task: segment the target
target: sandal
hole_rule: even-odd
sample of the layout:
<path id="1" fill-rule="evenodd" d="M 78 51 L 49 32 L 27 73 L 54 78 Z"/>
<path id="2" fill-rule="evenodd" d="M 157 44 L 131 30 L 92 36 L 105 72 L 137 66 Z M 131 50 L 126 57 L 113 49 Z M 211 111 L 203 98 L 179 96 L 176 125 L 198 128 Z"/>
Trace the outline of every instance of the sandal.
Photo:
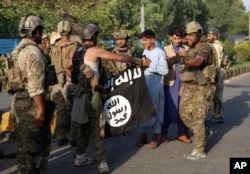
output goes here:
<path id="1" fill-rule="evenodd" d="M 158 145 L 159 144 L 155 141 L 151 141 L 148 145 L 149 148 L 156 148 Z"/>

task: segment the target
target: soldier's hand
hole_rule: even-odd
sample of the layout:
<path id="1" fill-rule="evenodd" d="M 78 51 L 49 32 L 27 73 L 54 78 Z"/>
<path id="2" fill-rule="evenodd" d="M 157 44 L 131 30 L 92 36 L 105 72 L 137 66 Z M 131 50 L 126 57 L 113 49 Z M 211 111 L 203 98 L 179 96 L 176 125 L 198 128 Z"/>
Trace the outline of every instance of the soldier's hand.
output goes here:
<path id="1" fill-rule="evenodd" d="M 170 67 L 176 62 L 173 61 L 173 57 L 167 57 L 166 59 L 169 67 Z"/>
<path id="2" fill-rule="evenodd" d="M 177 54 L 177 55 L 183 57 L 181 56 L 186 56 L 187 52 L 188 51 L 183 50 L 182 51 L 178 51 Z"/>
<path id="3" fill-rule="evenodd" d="M 35 118 L 35 121 L 38 127 L 39 125 L 39 127 L 43 126 L 45 120 L 45 116 L 44 113 L 40 113 L 38 112 Z"/>

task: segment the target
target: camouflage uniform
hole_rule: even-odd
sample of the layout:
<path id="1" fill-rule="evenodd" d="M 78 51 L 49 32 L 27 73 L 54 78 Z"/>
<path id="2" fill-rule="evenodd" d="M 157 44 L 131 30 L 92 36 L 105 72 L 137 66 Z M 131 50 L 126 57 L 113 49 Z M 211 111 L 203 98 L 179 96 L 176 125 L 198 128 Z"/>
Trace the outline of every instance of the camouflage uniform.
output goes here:
<path id="1" fill-rule="evenodd" d="M 179 109 L 180 116 L 183 121 L 186 125 L 194 134 L 194 151 L 200 153 L 204 153 L 205 149 L 205 141 L 206 137 L 205 124 L 205 120 L 210 103 L 213 97 L 214 89 L 214 85 L 209 83 L 205 85 L 200 85 L 198 81 L 186 82 L 183 79 L 183 83 L 180 90 L 180 94 L 181 98 Z M 200 45 L 194 48 L 190 48 L 188 52 L 187 57 L 196 57 L 197 55 L 201 56 L 205 58 L 206 63 L 211 53 L 211 49 L 209 45 L 202 42 Z M 191 67 L 189 70 L 194 73 L 198 73 L 196 72 L 201 70 L 200 69 Z M 182 65 L 184 70 L 187 65 Z"/>
<path id="2" fill-rule="evenodd" d="M 183 83 L 180 89 L 179 94 L 181 98 L 179 110 L 180 116 L 182 120 L 186 125 L 194 134 L 194 146 L 193 151 L 185 158 L 192 160 L 197 160 L 206 157 L 205 148 L 206 142 L 211 135 L 212 135 L 212 131 L 206 127 L 205 120 L 208 110 L 210 104 L 213 98 L 214 93 L 215 89 L 216 71 L 216 60 L 213 53 L 212 47 L 207 43 L 207 39 L 203 34 L 203 29 L 199 23 L 195 21 L 193 21 L 186 24 L 186 35 L 187 43 L 190 47 L 188 51 L 179 53 L 181 57 L 178 58 L 178 62 L 180 62 L 180 77 Z"/>
<path id="3" fill-rule="evenodd" d="M 216 51 L 218 60 L 218 79 L 216 83 L 216 87 L 215 98 L 214 96 L 215 102 L 214 100 L 211 106 L 210 104 L 210 111 L 212 115 L 211 122 L 212 123 L 222 123 L 223 121 L 223 105 L 222 107 L 223 101 L 224 81 L 224 70 L 221 66 L 221 63 L 223 55 L 223 47 L 221 43 L 217 40 L 213 43 L 213 45 Z"/>
<path id="4" fill-rule="evenodd" d="M 13 118 L 15 126 L 16 135 L 17 143 L 17 151 L 16 149 L 17 157 L 16 156 L 18 172 L 23 174 L 28 173 L 36 173 L 32 164 L 34 161 L 34 155 L 36 150 L 38 146 L 38 142 L 29 136 L 30 132 L 39 133 L 39 128 L 34 121 L 34 117 L 36 116 L 37 112 L 37 107 L 32 97 L 45 93 L 43 85 L 44 81 L 45 58 L 40 51 L 38 47 L 34 46 L 35 43 L 28 39 L 22 39 L 18 46 L 25 43 L 29 43 L 33 44 L 33 45 L 29 45 L 22 49 L 18 55 L 18 59 L 19 65 L 23 75 L 26 75 L 27 80 L 27 84 L 25 84 L 25 89 L 22 91 L 17 91 L 14 96 L 11 106 L 11 111 Z M 50 151 L 50 132 L 48 132 L 47 139 L 48 143 L 44 150 L 39 173 L 46 173 L 48 158 Z"/>
<path id="5" fill-rule="evenodd" d="M 115 32 L 114 37 L 116 40 L 120 39 L 124 39 L 124 46 L 123 44 L 121 48 L 118 43 L 117 44 L 114 48 L 107 49 L 110 51 L 114 53 L 123 54 L 134 57 L 140 57 L 139 53 L 138 53 L 134 47 L 131 47 L 127 45 L 128 39 L 129 39 L 129 35 L 127 31 L 125 30 L 117 30 L 119 31 Z M 130 65 L 132 64 L 126 63 L 115 61 L 109 61 L 107 62 L 109 63 L 105 64 L 105 61 L 102 60 L 104 63 L 103 63 L 105 68 L 106 67 L 108 72 L 112 73 L 111 74 L 110 76 L 114 76 L 128 68 L 132 66 Z M 119 41 L 115 41 L 117 42 Z"/>
<path id="6" fill-rule="evenodd" d="M 65 75 L 65 72 L 63 72 L 66 77 L 65 78 L 65 83 L 63 84 L 58 83 L 51 88 L 51 98 L 56 104 L 56 116 L 57 114 L 56 123 L 56 135 L 58 140 L 66 140 L 67 138 L 67 133 L 69 132 L 70 126 L 70 115 L 72 106 L 72 102 L 69 99 L 69 94 L 73 87 L 72 82 L 71 84 L 71 79 Z M 72 43 L 72 44 L 69 45 L 65 47 L 65 55 L 66 59 L 71 59 L 73 56 L 75 49 L 76 49 L 76 45 Z M 60 47 L 64 46 L 70 41 L 60 40 L 56 42 L 55 47 Z M 56 69 L 57 68 L 55 63 L 53 63 L 54 59 L 53 54 L 51 54 L 51 58 L 52 64 L 54 64 Z"/>
<path id="7" fill-rule="evenodd" d="M 77 144 L 76 153 L 78 155 L 85 154 L 89 143 L 90 138 L 90 134 L 92 136 L 95 152 L 95 161 L 98 163 L 106 161 L 106 154 L 104 140 L 104 131 L 105 119 L 102 110 L 101 94 L 97 91 L 96 90 L 94 94 L 91 93 L 83 94 L 86 95 L 85 103 L 85 106 L 86 112 L 88 116 L 88 122 L 84 124 L 80 124 L 79 128 L 79 132 L 77 140 Z"/>
<path id="8" fill-rule="evenodd" d="M 93 86 L 90 84 L 99 84 L 98 79 L 99 81 L 99 73 L 94 71 L 87 61 L 82 65 L 80 69 L 80 73 L 76 87 L 74 93 L 74 97 L 72 115 L 72 120 L 78 127 L 77 142 L 76 153 L 77 157 L 81 155 L 86 153 L 86 150 L 89 143 L 90 137 L 91 135 L 94 142 L 95 154 L 95 160 L 99 163 L 105 161 L 106 163 L 106 155 L 104 143 L 104 130 L 105 120 L 103 112 L 103 107 L 101 95 L 100 91 L 93 89 Z M 84 106 L 83 110 L 78 107 Z M 80 166 L 76 164 L 76 162 L 75 165 Z"/>

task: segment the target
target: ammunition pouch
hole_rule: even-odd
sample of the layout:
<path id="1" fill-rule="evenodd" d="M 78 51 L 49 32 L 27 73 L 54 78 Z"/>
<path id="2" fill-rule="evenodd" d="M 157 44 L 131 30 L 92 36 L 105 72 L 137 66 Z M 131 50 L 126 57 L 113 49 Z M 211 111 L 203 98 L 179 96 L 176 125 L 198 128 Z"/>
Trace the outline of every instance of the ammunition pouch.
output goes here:
<path id="1" fill-rule="evenodd" d="M 80 97 L 85 93 L 90 93 L 91 92 L 91 88 L 87 87 L 84 87 L 79 84 L 77 84 L 71 94 L 72 95 L 76 97 Z"/>
<path id="2" fill-rule="evenodd" d="M 216 79 L 218 72 L 217 68 L 213 65 L 208 65 L 210 66 L 207 66 L 202 69 L 202 73 L 207 81 L 211 83 L 217 82 L 216 81 Z"/>
<path id="3" fill-rule="evenodd" d="M 205 77 L 201 71 L 199 70 L 198 70 L 194 72 L 194 82 L 195 82 L 202 86 L 207 84 L 207 81 Z"/>
<path id="4" fill-rule="evenodd" d="M 188 66 L 184 65 L 180 65 L 180 79 L 184 82 L 193 82 L 195 78 L 194 77 L 194 73 Z"/>
<path id="5" fill-rule="evenodd" d="M 227 67 L 229 61 L 229 57 L 227 55 L 225 56 L 224 56 L 221 62 L 221 67 Z"/>
<path id="6" fill-rule="evenodd" d="M 214 98 L 215 90 L 215 86 L 213 85 L 209 86 L 205 86 L 204 90 L 203 90 L 205 98 L 207 99 L 207 101 L 211 102 Z"/>
<path id="7" fill-rule="evenodd" d="M 50 86 L 57 84 L 57 78 L 55 70 L 55 66 L 53 65 L 47 65 L 45 69 L 45 85 L 46 89 Z"/>

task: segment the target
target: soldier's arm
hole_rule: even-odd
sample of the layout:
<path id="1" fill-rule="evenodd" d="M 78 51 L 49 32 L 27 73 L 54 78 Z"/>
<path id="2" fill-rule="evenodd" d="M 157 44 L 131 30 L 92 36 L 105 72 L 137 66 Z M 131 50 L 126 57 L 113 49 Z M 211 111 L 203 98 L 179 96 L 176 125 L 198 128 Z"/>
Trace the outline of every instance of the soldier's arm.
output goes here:
<path id="1" fill-rule="evenodd" d="M 192 67 L 198 67 L 204 63 L 209 59 L 211 52 L 211 47 L 209 45 L 205 44 L 204 44 L 202 45 L 201 45 L 198 51 L 198 52 L 194 58 L 190 57 L 184 57 L 184 61 L 183 59 L 184 64 L 185 64 Z"/>
<path id="2" fill-rule="evenodd" d="M 97 58 L 100 57 L 104 59 L 116 61 L 123 62 L 132 63 L 141 64 L 143 66 L 149 66 L 150 62 L 150 60 L 148 59 L 143 59 L 131 57 L 127 55 L 123 54 L 119 54 L 110 52 L 102 48 L 95 47 L 91 47 L 93 48 L 88 49 L 85 54 L 87 59 L 90 59 L 90 56 L 92 60 L 89 61 L 96 61 Z"/>
<path id="3" fill-rule="evenodd" d="M 36 123 L 39 127 L 43 125 L 44 124 L 45 116 L 45 108 L 43 96 L 42 94 L 38 95 L 37 95 L 33 97 L 33 99 L 36 105 L 38 110 L 37 111 L 37 115 L 35 117 L 35 121 Z"/>
<path id="4" fill-rule="evenodd" d="M 71 77 L 71 73 L 72 63 L 72 59 L 68 60 L 67 60 L 64 68 L 65 72 L 68 77 Z"/>
<path id="5" fill-rule="evenodd" d="M 205 58 L 201 56 L 197 56 L 194 58 L 184 58 L 184 64 L 192 67 L 199 67 L 205 60 Z"/>

